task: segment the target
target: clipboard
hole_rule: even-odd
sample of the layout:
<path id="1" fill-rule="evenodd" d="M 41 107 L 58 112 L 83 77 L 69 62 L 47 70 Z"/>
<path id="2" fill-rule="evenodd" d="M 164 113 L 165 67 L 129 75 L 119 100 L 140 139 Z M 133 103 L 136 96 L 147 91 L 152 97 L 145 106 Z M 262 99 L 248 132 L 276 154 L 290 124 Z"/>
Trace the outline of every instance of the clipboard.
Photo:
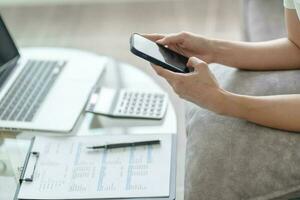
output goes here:
<path id="1" fill-rule="evenodd" d="M 170 193 L 168 197 L 143 197 L 123 198 L 107 198 L 105 199 L 116 200 L 175 200 L 176 198 L 176 168 L 177 158 L 176 160 L 177 154 L 177 143 L 176 134 L 172 134 L 171 139 L 171 159 L 170 180 Z M 14 197 L 14 200 L 23 200 L 18 198 L 19 192 L 21 188 L 23 181 L 25 181 L 31 178 L 33 178 L 35 170 L 36 163 L 38 162 L 38 157 L 44 155 L 39 155 L 39 152 L 33 152 L 32 149 L 35 141 L 35 137 L 33 137 L 30 144 L 24 163 L 22 168 L 21 169 L 21 173 Z M 28 164 L 31 157 L 36 157 L 34 167 L 32 173 L 31 172 L 32 177 L 25 177 Z M 92 198 L 94 199 L 89 198 L 89 200 L 104 200 L 104 198 Z M 30 180 L 33 181 L 35 180 Z"/>
<path id="2" fill-rule="evenodd" d="M 26 156 L 23 166 L 21 168 L 21 174 L 19 178 L 19 183 L 18 183 L 14 197 L 14 200 L 18 200 L 18 197 L 19 191 L 21 187 L 22 181 L 24 178 L 26 170 L 29 160 L 32 150 L 35 139 L 35 138 L 34 136 L 31 140 L 29 148 L 27 153 Z"/>

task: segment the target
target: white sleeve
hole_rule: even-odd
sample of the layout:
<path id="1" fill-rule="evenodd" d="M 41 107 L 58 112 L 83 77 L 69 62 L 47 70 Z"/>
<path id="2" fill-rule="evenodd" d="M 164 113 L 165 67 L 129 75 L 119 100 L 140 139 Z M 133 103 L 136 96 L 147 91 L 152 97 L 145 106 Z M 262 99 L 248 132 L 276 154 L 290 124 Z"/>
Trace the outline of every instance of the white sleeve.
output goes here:
<path id="1" fill-rule="evenodd" d="M 295 5 L 294 0 L 284 0 L 284 7 L 290 9 L 295 9 Z"/>

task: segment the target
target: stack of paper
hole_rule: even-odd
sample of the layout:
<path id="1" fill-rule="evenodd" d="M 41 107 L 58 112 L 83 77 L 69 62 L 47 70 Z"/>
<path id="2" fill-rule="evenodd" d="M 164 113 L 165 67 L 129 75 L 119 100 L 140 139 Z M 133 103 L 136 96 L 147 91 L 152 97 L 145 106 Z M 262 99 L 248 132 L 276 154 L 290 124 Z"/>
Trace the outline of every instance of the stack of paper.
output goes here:
<path id="1" fill-rule="evenodd" d="M 170 193 L 171 151 L 172 140 L 171 135 L 118 135 L 104 136 L 100 136 L 60 137 L 36 137 L 31 151 L 41 152 L 40 153 L 34 174 L 33 182 L 23 182 L 20 189 L 18 199 L 88 199 L 111 198 L 152 197 L 168 197 Z M 88 150 L 87 146 L 99 145 L 107 143 L 113 143 L 152 140 L 157 138 L 162 142 L 158 145 L 151 145 L 135 147 L 118 148 L 114 149 Z M 26 170 L 25 176 L 30 176 L 33 170 L 34 164 L 29 164 Z"/>

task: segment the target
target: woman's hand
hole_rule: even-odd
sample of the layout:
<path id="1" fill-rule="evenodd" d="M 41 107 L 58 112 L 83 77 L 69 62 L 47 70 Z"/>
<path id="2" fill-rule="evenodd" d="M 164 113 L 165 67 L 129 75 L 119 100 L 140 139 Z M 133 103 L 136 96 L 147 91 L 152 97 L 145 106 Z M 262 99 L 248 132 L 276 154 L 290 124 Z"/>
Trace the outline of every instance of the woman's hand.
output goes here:
<path id="1" fill-rule="evenodd" d="M 222 103 L 223 95 L 225 91 L 220 88 L 214 76 L 210 71 L 207 64 L 199 59 L 195 57 L 191 57 L 188 61 L 187 66 L 195 69 L 193 72 L 185 74 L 181 73 L 176 73 L 165 69 L 159 66 L 152 65 L 155 70 L 157 74 L 161 76 L 167 80 L 174 90 L 180 97 L 192 102 L 204 108 L 220 114 L 224 113 L 223 112 Z"/>
<path id="2" fill-rule="evenodd" d="M 168 47 L 169 48 L 187 57 L 196 57 L 206 62 L 206 63 L 210 63 L 214 62 L 215 53 L 214 52 L 214 41 L 191 33 L 186 32 L 182 32 L 180 33 L 172 34 L 168 35 L 154 34 L 144 34 L 143 36 L 153 41 Z"/>

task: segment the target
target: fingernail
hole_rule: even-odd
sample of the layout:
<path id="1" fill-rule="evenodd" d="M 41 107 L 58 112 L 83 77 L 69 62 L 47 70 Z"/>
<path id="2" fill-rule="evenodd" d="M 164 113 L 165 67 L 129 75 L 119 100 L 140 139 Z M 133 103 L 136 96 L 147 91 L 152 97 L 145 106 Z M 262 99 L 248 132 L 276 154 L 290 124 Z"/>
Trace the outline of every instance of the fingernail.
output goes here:
<path id="1" fill-rule="evenodd" d="M 164 39 L 160 39 L 155 42 L 162 44 L 163 40 Z"/>
<path id="2" fill-rule="evenodd" d="M 197 58 L 193 57 L 191 57 L 190 60 L 191 64 L 194 65 L 198 63 L 198 62 Z"/>

